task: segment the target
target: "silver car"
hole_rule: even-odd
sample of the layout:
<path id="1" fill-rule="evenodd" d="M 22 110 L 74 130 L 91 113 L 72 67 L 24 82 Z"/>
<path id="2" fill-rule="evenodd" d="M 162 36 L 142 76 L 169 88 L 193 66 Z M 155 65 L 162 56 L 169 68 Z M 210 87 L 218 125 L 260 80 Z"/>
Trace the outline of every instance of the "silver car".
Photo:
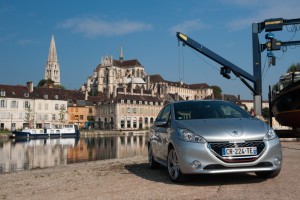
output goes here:
<path id="1" fill-rule="evenodd" d="M 264 178 L 272 178 L 277 176 L 280 172 L 282 164 L 282 154 L 280 141 L 273 129 L 262 121 L 253 117 L 247 112 L 236 104 L 227 101 L 209 100 L 192 100 L 186 101 L 173 102 L 163 107 L 151 128 L 148 144 L 148 160 L 150 168 L 155 168 L 161 165 L 167 167 L 169 176 L 173 182 L 180 182 L 185 180 L 186 174 L 207 174 L 253 172 L 259 177 Z"/>

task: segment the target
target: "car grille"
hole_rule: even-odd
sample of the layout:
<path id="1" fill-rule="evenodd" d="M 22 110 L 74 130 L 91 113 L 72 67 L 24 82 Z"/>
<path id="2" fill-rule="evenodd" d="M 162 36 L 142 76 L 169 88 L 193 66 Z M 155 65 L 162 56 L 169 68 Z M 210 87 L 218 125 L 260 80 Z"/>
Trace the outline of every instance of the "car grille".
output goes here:
<path id="1" fill-rule="evenodd" d="M 256 160 L 261 154 L 264 151 L 265 147 L 265 143 L 262 141 L 248 141 L 239 143 L 219 142 L 214 142 L 208 143 L 208 146 L 211 151 L 220 159 L 225 162 L 229 163 L 246 162 L 251 162 Z M 252 156 L 246 155 L 248 156 L 236 156 L 228 157 L 222 156 L 222 148 L 236 148 L 238 147 L 256 147 L 257 149 L 257 155 L 254 156 L 250 155 Z"/>

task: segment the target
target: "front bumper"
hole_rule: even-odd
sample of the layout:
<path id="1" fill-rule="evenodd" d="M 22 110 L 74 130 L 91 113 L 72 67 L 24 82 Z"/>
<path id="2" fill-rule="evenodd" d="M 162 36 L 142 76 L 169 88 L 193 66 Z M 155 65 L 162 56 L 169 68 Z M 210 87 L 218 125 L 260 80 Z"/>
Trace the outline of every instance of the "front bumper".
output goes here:
<path id="1" fill-rule="evenodd" d="M 280 169 L 282 164 L 282 156 L 281 145 L 278 138 L 270 141 L 264 141 L 265 145 L 264 149 L 257 158 L 253 159 L 246 160 L 241 161 L 229 162 L 225 162 L 226 159 L 220 158 L 215 152 L 211 150 L 208 144 L 186 142 L 181 140 L 175 145 L 178 158 L 179 165 L 182 173 L 187 174 L 204 174 L 227 173 L 254 172 L 263 171 L 270 171 Z M 195 162 L 197 164 L 195 167 Z"/>

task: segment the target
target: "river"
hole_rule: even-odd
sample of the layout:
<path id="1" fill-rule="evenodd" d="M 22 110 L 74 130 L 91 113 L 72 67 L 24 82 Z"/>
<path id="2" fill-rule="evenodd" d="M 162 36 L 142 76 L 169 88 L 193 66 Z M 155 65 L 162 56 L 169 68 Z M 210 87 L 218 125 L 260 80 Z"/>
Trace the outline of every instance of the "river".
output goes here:
<path id="1" fill-rule="evenodd" d="M 147 134 L 131 134 L 127 135 L 100 136 L 94 137 L 69 138 L 51 139 L 39 139 L 20 141 L 13 140 L 13 139 L 0 141 L 0 174 L 26 170 L 38 169 L 42 168 L 53 167 L 61 165 L 66 165 L 74 163 L 117 158 L 123 158 L 147 154 Z"/>

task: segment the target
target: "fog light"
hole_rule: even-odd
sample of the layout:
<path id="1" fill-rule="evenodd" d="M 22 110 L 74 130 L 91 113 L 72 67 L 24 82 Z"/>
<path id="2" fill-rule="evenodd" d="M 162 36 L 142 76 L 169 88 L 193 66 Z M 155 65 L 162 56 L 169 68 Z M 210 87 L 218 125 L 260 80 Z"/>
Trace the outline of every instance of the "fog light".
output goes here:
<path id="1" fill-rule="evenodd" d="M 192 168 L 196 169 L 201 167 L 201 162 L 197 160 L 193 161 L 191 164 Z"/>
<path id="2" fill-rule="evenodd" d="M 278 164 L 279 166 L 281 162 L 279 158 L 277 157 L 275 157 L 274 160 L 274 165 L 278 166 Z"/>

